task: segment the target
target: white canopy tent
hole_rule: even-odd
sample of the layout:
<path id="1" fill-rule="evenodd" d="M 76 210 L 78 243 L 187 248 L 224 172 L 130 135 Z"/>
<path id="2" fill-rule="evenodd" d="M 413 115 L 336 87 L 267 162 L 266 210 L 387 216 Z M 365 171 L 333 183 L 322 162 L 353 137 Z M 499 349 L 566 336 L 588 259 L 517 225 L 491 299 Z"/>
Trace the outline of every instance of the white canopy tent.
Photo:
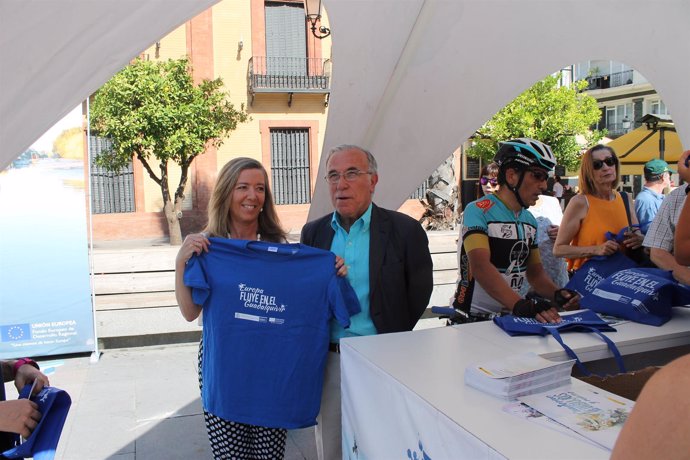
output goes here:
<path id="1" fill-rule="evenodd" d="M 690 3 L 680 0 L 326 0 L 333 41 L 333 81 L 325 148 L 342 143 L 355 143 L 370 148 L 379 161 L 380 179 L 376 194 L 377 204 L 396 209 L 419 183 L 482 123 L 532 83 L 567 65 L 591 59 L 609 59 L 625 63 L 644 73 L 668 105 L 683 143 L 690 146 L 690 97 L 685 80 L 690 73 L 690 42 L 684 34 L 690 21 Z M 215 0 L 0 0 L 0 169 L 5 167 L 55 122 L 94 91 L 137 54 L 178 25 L 212 5 Z M 311 219 L 331 210 L 324 181 L 318 181 L 310 212 Z"/>
<path id="2" fill-rule="evenodd" d="M 686 32 L 690 19 L 690 2 L 679 0 L 363 0 L 346 1 L 326 1 L 333 40 L 333 80 L 324 150 L 342 143 L 360 144 L 373 152 L 379 164 L 380 176 L 375 198 L 376 204 L 396 209 L 424 179 L 485 121 L 533 83 L 570 64 L 597 59 L 620 61 L 639 70 L 655 87 L 671 112 L 684 145 L 690 145 L 690 94 L 687 90 L 687 76 L 690 71 L 690 44 Z M 332 210 L 325 182 L 318 181 L 310 211 L 310 220 Z M 325 175 L 322 163 L 319 177 Z"/>
<path id="3" fill-rule="evenodd" d="M 187 20 L 211 6 L 219 0 L 0 0 L 0 170 L 4 168 L 56 122 L 106 82 L 109 78 L 150 45 Z"/>

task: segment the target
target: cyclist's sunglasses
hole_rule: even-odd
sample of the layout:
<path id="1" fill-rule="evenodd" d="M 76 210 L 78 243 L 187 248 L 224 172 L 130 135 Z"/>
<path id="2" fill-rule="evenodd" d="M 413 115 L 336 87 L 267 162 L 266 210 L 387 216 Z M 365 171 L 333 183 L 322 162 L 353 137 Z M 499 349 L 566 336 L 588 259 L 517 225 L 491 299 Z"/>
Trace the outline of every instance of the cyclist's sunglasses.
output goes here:
<path id="1" fill-rule="evenodd" d="M 617 164 L 617 158 L 614 156 L 609 156 L 602 160 L 596 159 L 592 159 L 592 163 L 594 170 L 598 170 L 602 168 L 604 164 L 605 164 L 610 167 L 611 167 Z"/>
<path id="2" fill-rule="evenodd" d="M 496 186 L 498 183 L 497 178 L 491 178 L 484 176 L 480 178 L 480 184 L 483 185 L 487 185 L 487 183 L 489 183 L 493 186 Z"/>

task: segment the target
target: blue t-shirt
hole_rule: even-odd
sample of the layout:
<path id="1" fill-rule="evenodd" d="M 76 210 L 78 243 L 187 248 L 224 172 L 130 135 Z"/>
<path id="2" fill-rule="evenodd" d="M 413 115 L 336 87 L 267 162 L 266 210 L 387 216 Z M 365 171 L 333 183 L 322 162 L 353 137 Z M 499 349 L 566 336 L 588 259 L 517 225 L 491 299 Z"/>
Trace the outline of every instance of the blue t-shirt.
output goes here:
<path id="1" fill-rule="evenodd" d="M 644 187 L 642 191 L 637 195 L 634 202 L 636 214 L 640 225 L 640 229 L 643 234 L 646 234 L 664 199 L 664 195 L 656 192 L 646 187 Z"/>
<path id="2" fill-rule="evenodd" d="M 291 429 L 313 426 L 319 410 L 323 378 L 329 339 L 329 320 L 334 317 L 344 326 L 349 325 L 349 317 L 360 310 L 356 295 L 345 278 L 336 276 L 334 253 L 298 244 L 283 244 L 255 241 L 210 238 L 211 244 L 209 252 L 190 259 L 185 270 L 184 283 L 191 288 L 193 301 L 203 307 L 203 380 L 202 401 L 206 410 L 226 420 L 267 427 Z"/>

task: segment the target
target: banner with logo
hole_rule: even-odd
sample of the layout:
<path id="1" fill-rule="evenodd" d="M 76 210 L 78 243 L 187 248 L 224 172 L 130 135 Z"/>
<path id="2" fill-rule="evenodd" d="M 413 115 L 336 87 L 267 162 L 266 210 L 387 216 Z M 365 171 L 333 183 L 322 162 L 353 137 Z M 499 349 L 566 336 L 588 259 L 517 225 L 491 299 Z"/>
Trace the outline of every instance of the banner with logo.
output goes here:
<path id="1" fill-rule="evenodd" d="M 82 159 L 59 158 L 54 155 L 33 151 L 20 157 L 5 170 L 0 172 L 0 280 L 0 358 L 13 358 L 27 356 L 43 356 L 92 351 L 96 348 L 91 297 L 84 184 L 84 168 Z"/>

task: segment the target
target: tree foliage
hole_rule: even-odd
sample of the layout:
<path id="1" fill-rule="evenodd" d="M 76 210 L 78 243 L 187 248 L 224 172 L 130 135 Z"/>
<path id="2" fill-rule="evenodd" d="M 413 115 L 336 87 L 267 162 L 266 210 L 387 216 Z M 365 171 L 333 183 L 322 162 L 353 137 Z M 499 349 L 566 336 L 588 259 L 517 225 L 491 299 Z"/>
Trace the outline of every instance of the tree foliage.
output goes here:
<path id="1" fill-rule="evenodd" d="M 54 140 L 52 149 L 53 153 L 61 158 L 68 159 L 83 159 L 83 130 L 79 127 L 74 127 L 62 131 L 58 137 Z"/>
<path id="2" fill-rule="evenodd" d="M 223 91 L 222 79 L 205 80 L 198 84 L 194 84 L 187 58 L 166 61 L 147 61 L 138 59 L 117 74 L 96 92 L 91 109 L 91 128 L 97 135 L 109 137 L 112 141 L 112 150 L 101 153 L 96 159 L 96 163 L 111 170 L 117 170 L 125 166 L 135 157 L 140 160 L 148 174 L 160 187 L 172 244 L 181 244 L 179 221 L 189 167 L 194 159 L 209 146 L 219 147 L 231 131 L 248 118 L 243 105 L 238 111 L 229 100 L 229 94 Z M 170 161 L 180 166 L 181 176 L 175 192 L 171 195 L 168 182 L 168 165 Z"/>
<path id="3" fill-rule="evenodd" d="M 568 87 L 558 85 L 558 76 L 549 76 L 524 92 L 497 113 L 475 133 L 473 146 L 467 151 L 470 156 L 483 158 L 489 161 L 493 158 L 500 142 L 515 138 L 528 137 L 536 139 L 550 145 L 559 164 L 571 170 L 578 168 L 582 146 L 576 141 L 579 135 L 585 140 L 586 146 L 594 145 L 604 136 L 605 131 L 590 129 L 600 120 L 600 111 L 597 105 L 596 99 L 583 92 L 587 85 L 586 81 L 579 81 Z"/>

